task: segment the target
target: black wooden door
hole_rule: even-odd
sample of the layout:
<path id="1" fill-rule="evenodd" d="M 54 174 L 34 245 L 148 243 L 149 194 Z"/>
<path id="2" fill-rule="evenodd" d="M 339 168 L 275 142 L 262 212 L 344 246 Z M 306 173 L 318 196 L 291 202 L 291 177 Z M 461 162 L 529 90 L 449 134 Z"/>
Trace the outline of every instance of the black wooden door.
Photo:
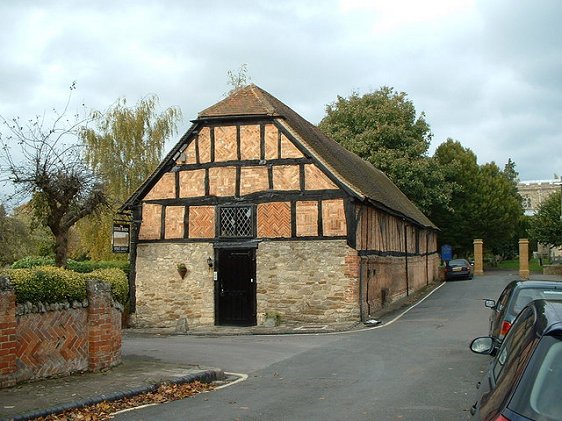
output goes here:
<path id="1" fill-rule="evenodd" d="M 232 325 L 247 326 L 256 324 L 256 304 L 255 271 L 255 249 L 218 249 L 218 269 L 216 291 L 217 314 L 218 324 L 223 325 Z"/>

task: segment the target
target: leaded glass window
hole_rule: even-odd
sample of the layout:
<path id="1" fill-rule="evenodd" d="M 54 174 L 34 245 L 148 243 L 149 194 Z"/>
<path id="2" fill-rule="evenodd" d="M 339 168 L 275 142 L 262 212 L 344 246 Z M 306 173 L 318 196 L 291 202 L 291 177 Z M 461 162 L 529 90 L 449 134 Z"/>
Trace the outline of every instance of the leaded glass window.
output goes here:
<path id="1" fill-rule="evenodd" d="M 254 237 L 253 209 L 249 206 L 245 207 L 238 206 L 236 207 L 220 207 L 220 236 L 233 238 L 244 237 Z"/>

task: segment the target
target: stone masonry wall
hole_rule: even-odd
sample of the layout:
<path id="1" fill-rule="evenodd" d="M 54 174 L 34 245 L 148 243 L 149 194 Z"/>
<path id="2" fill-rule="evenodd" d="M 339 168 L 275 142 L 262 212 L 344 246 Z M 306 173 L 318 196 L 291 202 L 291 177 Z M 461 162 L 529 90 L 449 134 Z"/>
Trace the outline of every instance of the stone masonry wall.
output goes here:
<path id="1" fill-rule="evenodd" d="M 258 322 L 267 313 L 278 313 L 283 320 L 299 321 L 316 323 L 350 321 L 358 320 L 359 316 L 358 272 L 348 271 L 349 258 L 357 255 L 356 251 L 346 245 L 346 240 L 316 241 L 261 242 L 257 252 L 257 300 Z"/>
<path id="2" fill-rule="evenodd" d="M 131 322 L 136 327 L 159 327 L 174 328 L 181 332 L 187 330 L 191 326 L 214 326 L 214 288 L 213 273 L 207 265 L 207 258 L 214 255 L 212 243 L 191 243 L 183 244 L 161 243 L 150 243 L 137 245 L 136 278 L 136 312 L 132 317 Z M 180 262 L 186 265 L 187 272 L 183 279 L 177 271 L 177 266 Z"/>
<path id="3" fill-rule="evenodd" d="M 109 285 L 97 280 L 87 281 L 87 300 L 85 306 L 54 305 L 46 306 L 16 305 L 14 289 L 6 278 L 0 278 L 0 387 L 12 386 L 20 382 L 55 376 L 66 375 L 76 372 L 104 370 L 121 362 L 121 309 L 113 302 Z M 34 308 L 29 312 L 29 306 Z"/>
<path id="4" fill-rule="evenodd" d="M 359 315 L 357 271 L 349 271 L 349 256 L 357 255 L 354 249 L 348 247 L 345 240 L 316 241 L 264 241 L 259 244 L 256 254 L 257 263 L 257 302 L 258 324 L 266 312 L 278 312 L 283 319 L 316 322 L 358 320 Z M 181 333 L 191 327 L 214 326 L 214 288 L 213 273 L 208 267 L 206 261 L 209 256 L 213 256 L 213 245 L 209 243 L 187 243 L 181 244 L 151 243 L 138 245 L 137 266 L 137 309 L 132 321 L 134 327 L 159 327 L 172 328 Z M 184 263 L 188 270 L 183 280 L 175 268 L 178 263 Z"/>

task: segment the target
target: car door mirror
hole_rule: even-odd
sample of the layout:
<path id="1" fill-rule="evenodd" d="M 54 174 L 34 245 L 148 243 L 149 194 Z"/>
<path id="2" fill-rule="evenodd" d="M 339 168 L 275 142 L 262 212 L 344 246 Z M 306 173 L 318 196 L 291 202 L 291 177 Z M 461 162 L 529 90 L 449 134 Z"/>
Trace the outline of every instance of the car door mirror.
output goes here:
<path id="1" fill-rule="evenodd" d="M 492 337 L 478 337 L 473 340 L 470 345 L 471 351 L 480 354 L 484 354 L 488 355 L 493 352 L 495 347 L 494 340 Z"/>
<path id="2" fill-rule="evenodd" d="M 495 300 L 489 299 L 484 299 L 484 303 L 485 307 L 492 308 L 492 309 L 495 308 L 496 304 Z"/>

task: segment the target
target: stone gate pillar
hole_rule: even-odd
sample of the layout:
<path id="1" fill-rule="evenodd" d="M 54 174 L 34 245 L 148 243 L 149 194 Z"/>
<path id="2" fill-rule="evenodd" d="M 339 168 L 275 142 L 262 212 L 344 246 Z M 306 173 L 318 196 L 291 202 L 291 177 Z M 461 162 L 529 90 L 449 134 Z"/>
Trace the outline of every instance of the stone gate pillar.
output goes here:
<path id="1" fill-rule="evenodd" d="M 519 275 L 521 279 L 528 280 L 530 272 L 529 269 L 529 250 L 528 252 L 529 244 L 529 239 L 519 239 Z"/>
<path id="2" fill-rule="evenodd" d="M 483 240 L 481 239 L 475 239 L 473 240 L 474 250 L 474 274 L 477 275 L 482 275 L 484 271 L 483 270 Z"/>

